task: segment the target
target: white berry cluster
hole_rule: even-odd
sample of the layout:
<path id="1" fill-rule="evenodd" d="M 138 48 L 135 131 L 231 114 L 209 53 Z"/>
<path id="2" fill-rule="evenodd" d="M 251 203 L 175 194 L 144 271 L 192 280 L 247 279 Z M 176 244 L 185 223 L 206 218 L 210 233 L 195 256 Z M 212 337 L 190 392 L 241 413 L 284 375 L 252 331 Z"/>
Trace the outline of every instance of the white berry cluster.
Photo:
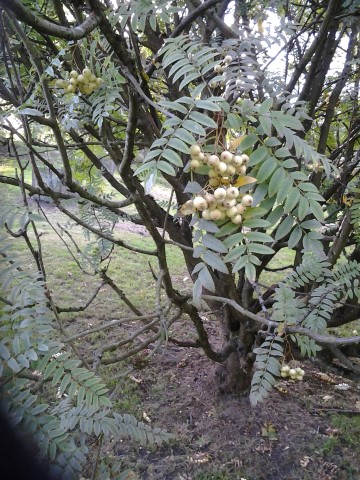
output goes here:
<path id="1" fill-rule="evenodd" d="M 205 165 L 210 167 L 208 174 L 209 178 L 208 185 L 203 192 L 187 202 L 182 206 L 182 214 L 188 215 L 198 211 L 203 219 L 213 221 L 230 219 L 232 223 L 239 225 L 242 223 L 242 216 L 247 207 L 251 207 L 253 203 L 253 198 L 250 194 L 241 195 L 239 189 L 233 185 L 235 177 L 240 177 L 245 175 L 249 159 L 248 155 L 235 155 L 226 150 L 222 152 L 220 156 L 213 154 L 204 154 L 198 145 L 192 145 L 189 150 L 191 158 L 190 165 L 191 170 L 197 170 L 200 166 Z"/>
<path id="2" fill-rule="evenodd" d="M 215 154 L 203 154 L 199 145 L 192 145 L 189 150 L 191 158 L 190 165 L 190 169 L 195 171 L 203 165 L 211 167 L 208 173 L 209 177 L 209 185 L 214 188 L 220 185 L 228 185 L 231 183 L 233 175 L 244 176 L 249 162 L 249 157 L 245 154 L 235 155 L 226 150 L 221 153 L 220 157 Z"/>
<path id="3" fill-rule="evenodd" d="M 103 78 L 98 78 L 93 74 L 89 68 L 84 68 L 80 74 L 74 70 L 70 72 L 70 81 L 60 79 L 56 80 L 55 85 L 58 88 L 63 88 L 65 93 L 75 93 L 77 89 L 83 94 L 89 95 L 95 91 L 103 82 Z"/>
<path id="4" fill-rule="evenodd" d="M 233 60 L 232 56 L 230 55 L 226 55 L 222 61 L 214 66 L 214 72 L 217 74 L 224 73 L 226 69 L 230 64 Z M 209 83 L 210 88 L 216 88 L 219 84 L 220 83 L 213 80 Z"/>
<path id="5" fill-rule="evenodd" d="M 303 380 L 304 374 L 305 376 L 305 371 L 301 368 L 300 367 L 292 368 L 288 365 L 283 365 L 280 371 L 280 376 L 284 378 L 289 377 L 293 380 L 297 380 L 299 381 Z"/>

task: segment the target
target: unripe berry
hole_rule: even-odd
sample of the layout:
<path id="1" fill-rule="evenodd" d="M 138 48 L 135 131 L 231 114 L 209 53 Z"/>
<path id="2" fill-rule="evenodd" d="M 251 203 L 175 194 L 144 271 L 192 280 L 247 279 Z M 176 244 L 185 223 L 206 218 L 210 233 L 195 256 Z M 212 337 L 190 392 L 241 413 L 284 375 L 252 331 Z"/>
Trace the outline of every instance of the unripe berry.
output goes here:
<path id="1" fill-rule="evenodd" d="M 221 211 L 220 221 L 221 220 L 223 220 L 227 218 L 226 215 L 226 211 Z"/>
<path id="2" fill-rule="evenodd" d="M 211 81 L 209 85 L 211 89 L 215 89 L 218 85 L 219 84 L 215 81 Z"/>
<path id="3" fill-rule="evenodd" d="M 85 81 L 85 76 L 81 74 L 79 76 L 78 74 L 77 81 L 80 83 L 84 83 Z"/>
<path id="4" fill-rule="evenodd" d="M 59 88 L 63 88 L 64 86 L 64 80 L 60 79 L 58 79 L 57 81 L 56 79 L 55 86 L 55 87 Z"/>
<path id="5" fill-rule="evenodd" d="M 290 370 L 290 369 L 289 365 L 285 365 L 281 368 L 281 372 L 286 372 L 287 374 Z"/>
<path id="6" fill-rule="evenodd" d="M 214 197 L 218 200 L 222 200 L 226 198 L 226 190 L 223 188 L 217 188 L 214 192 Z"/>
<path id="7" fill-rule="evenodd" d="M 193 202 L 192 200 L 188 200 L 185 204 L 183 204 L 180 211 L 181 211 L 181 214 L 185 216 L 190 215 L 193 213 L 194 213 L 194 207 Z"/>
<path id="8" fill-rule="evenodd" d="M 225 186 L 228 186 L 230 183 L 230 179 L 228 177 L 224 177 L 221 179 L 221 183 Z"/>
<path id="9" fill-rule="evenodd" d="M 230 199 L 235 199 L 239 196 L 239 192 L 238 188 L 234 187 L 228 187 L 226 191 L 226 197 Z"/>
<path id="10" fill-rule="evenodd" d="M 208 159 L 208 165 L 212 166 L 216 166 L 218 165 L 220 161 L 218 156 L 216 155 L 210 155 Z"/>
<path id="11" fill-rule="evenodd" d="M 215 65 L 214 70 L 215 73 L 221 73 L 222 71 L 222 66 L 220 64 L 216 64 L 218 65 Z"/>
<path id="12" fill-rule="evenodd" d="M 245 175 L 246 171 L 246 168 L 248 168 L 244 165 L 240 165 L 242 166 L 236 167 L 236 173 L 241 176 L 244 175 Z"/>
<path id="13" fill-rule="evenodd" d="M 87 68 L 85 68 L 82 70 L 82 74 L 86 77 L 90 78 L 92 74 L 91 70 Z"/>
<path id="14" fill-rule="evenodd" d="M 282 370 L 280 374 L 281 376 L 281 377 L 285 378 L 288 377 L 288 372 L 283 371 Z"/>
<path id="15" fill-rule="evenodd" d="M 232 159 L 232 164 L 236 167 L 241 166 L 242 164 L 242 160 L 241 156 L 237 155 L 235 155 Z"/>
<path id="16" fill-rule="evenodd" d="M 200 161 L 196 159 L 192 159 L 190 162 L 190 166 L 191 170 L 195 170 L 199 168 L 201 165 Z"/>
<path id="17" fill-rule="evenodd" d="M 198 155 L 194 156 L 192 156 L 192 158 L 198 160 L 203 163 L 204 163 L 205 156 L 201 151 Z"/>
<path id="18" fill-rule="evenodd" d="M 94 82 L 95 84 L 97 77 L 93 74 L 91 74 L 89 78 L 90 83 L 91 82 Z"/>
<path id="19" fill-rule="evenodd" d="M 219 175 L 217 171 L 215 169 L 211 168 L 208 173 L 208 175 L 210 179 L 213 178 L 218 178 L 218 174 Z"/>
<path id="20" fill-rule="evenodd" d="M 243 165 L 248 165 L 249 161 L 249 159 L 248 155 L 244 154 L 242 154 L 241 157 Z"/>
<path id="21" fill-rule="evenodd" d="M 209 193 L 206 193 L 204 197 L 207 202 L 208 206 L 211 207 L 209 206 L 213 205 L 217 203 L 217 201 L 214 195 Z"/>
<path id="22" fill-rule="evenodd" d="M 66 89 L 66 92 L 69 93 L 74 93 L 76 89 L 77 88 L 73 85 L 69 85 Z"/>
<path id="23" fill-rule="evenodd" d="M 245 212 L 246 208 L 245 206 L 240 203 L 239 202 L 236 206 L 238 213 L 239 214 L 243 214 Z"/>
<path id="24" fill-rule="evenodd" d="M 207 209 L 208 205 L 206 201 L 203 197 L 199 196 L 198 196 L 193 199 L 193 204 L 196 209 L 200 211 L 203 211 Z"/>
<path id="25" fill-rule="evenodd" d="M 202 211 L 202 215 L 201 215 L 203 219 L 208 220 L 212 219 L 211 218 L 210 213 L 211 213 L 209 209 L 205 209 L 207 210 Z"/>
<path id="26" fill-rule="evenodd" d="M 245 207 L 249 207 L 252 206 L 253 202 L 253 197 L 250 195 L 244 195 L 244 196 L 241 201 L 241 202 Z"/>
<path id="27" fill-rule="evenodd" d="M 217 207 L 216 208 L 221 211 L 225 211 L 229 208 L 228 207 L 224 205 L 222 201 L 217 203 Z"/>
<path id="28" fill-rule="evenodd" d="M 231 218 L 237 216 L 238 214 L 237 210 L 235 206 L 232 207 L 226 210 L 226 215 Z"/>
<path id="29" fill-rule="evenodd" d="M 77 81 L 76 78 L 71 78 L 69 82 L 70 84 L 75 86 L 77 85 Z"/>
<path id="30" fill-rule="evenodd" d="M 231 218 L 232 223 L 236 224 L 238 225 L 242 223 L 242 216 L 238 214 L 238 215 L 235 216 Z"/>
<path id="31" fill-rule="evenodd" d="M 228 208 L 235 207 L 236 205 L 236 199 L 225 198 L 222 202 L 224 206 Z"/>
<path id="32" fill-rule="evenodd" d="M 236 173 L 236 171 L 235 167 L 231 165 L 227 165 L 227 169 L 226 171 L 227 175 L 232 176 Z"/>
<path id="33" fill-rule="evenodd" d="M 227 164 L 225 162 L 221 162 L 221 161 L 215 166 L 215 170 L 219 173 L 221 174 L 226 172 L 227 168 Z"/>
<path id="34" fill-rule="evenodd" d="M 73 78 L 77 79 L 78 75 L 79 75 L 77 71 L 73 70 L 70 72 L 70 77 Z"/>
<path id="35" fill-rule="evenodd" d="M 219 186 L 220 184 L 220 182 L 218 178 L 210 178 L 209 183 L 209 185 L 213 188 L 215 188 Z"/>
<path id="36" fill-rule="evenodd" d="M 288 373 L 289 373 L 290 377 L 294 379 L 297 375 L 297 373 L 295 369 L 290 369 Z"/>
<path id="37" fill-rule="evenodd" d="M 195 145 L 191 145 L 189 149 L 189 152 L 191 156 L 195 156 L 199 154 L 201 152 L 201 148 L 197 145 L 193 144 Z"/>
<path id="38" fill-rule="evenodd" d="M 214 221 L 219 220 L 221 219 L 222 215 L 220 210 L 216 209 L 215 209 L 210 212 L 210 219 Z"/>
<path id="39" fill-rule="evenodd" d="M 97 88 L 97 84 L 94 82 L 90 82 L 89 87 L 89 89 L 90 87 L 92 91 L 95 91 Z"/>
<path id="40" fill-rule="evenodd" d="M 225 55 L 224 62 L 226 64 L 227 64 L 231 63 L 233 59 L 231 55 L 227 55 L 226 57 Z"/>
<path id="41" fill-rule="evenodd" d="M 98 77 L 97 79 L 96 77 L 96 82 L 97 86 L 99 86 L 103 84 L 104 82 L 104 80 L 103 79 Z"/>
<path id="42" fill-rule="evenodd" d="M 220 157 L 222 161 L 226 163 L 230 163 L 233 157 L 233 154 L 231 152 L 227 151 L 223 151 Z"/>

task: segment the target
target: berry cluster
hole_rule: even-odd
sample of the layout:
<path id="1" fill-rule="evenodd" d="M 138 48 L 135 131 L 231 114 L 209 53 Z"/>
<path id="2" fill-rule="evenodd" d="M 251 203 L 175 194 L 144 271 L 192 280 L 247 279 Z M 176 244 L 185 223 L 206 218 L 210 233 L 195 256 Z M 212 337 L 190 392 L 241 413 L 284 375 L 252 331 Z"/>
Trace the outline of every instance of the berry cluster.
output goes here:
<path id="1" fill-rule="evenodd" d="M 235 155 L 226 150 L 222 152 L 220 156 L 213 154 L 204 154 L 198 145 L 192 145 L 189 150 L 191 158 L 190 165 L 190 169 L 195 171 L 203 165 L 211 167 L 208 173 L 209 177 L 209 185 L 214 188 L 220 185 L 227 185 L 231 184 L 234 175 L 241 176 L 245 175 L 247 166 L 249 162 L 249 157 L 245 154 L 239 155 Z"/>
<path id="2" fill-rule="evenodd" d="M 75 93 L 77 88 L 83 94 L 89 95 L 95 91 L 103 82 L 103 78 L 98 78 L 93 74 L 89 68 L 84 68 L 80 74 L 73 70 L 70 74 L 70 81 L 60 79 L 56 80 L 55 85 L 58 88 L 63 88 L 65 93 Z"/>
<path id="3" fill-rule="evenodd" d="M 191 158 L 190 165 L 191 170 L 196 170 L 205 164 L 210 167 L 208 173 L 209 179 L 208 184 L 209 188 L 205 188 L 203 193 L 198 195 L 184 204 L 182 208 L 182 213 L 187 216 L 195 211 L 199 211 L 202 218 L 213 221 L 230 219 L 232 223 L 239 225 L 242 223 L 242 216 L 247 207 L 251 207 L 253 203 L 253 198 L 250 194 L 241 195 L 239 190 L 234 184 L 235 178 L 240 177 L 245 175 L 249 159 L 248 155 L 235 155 L 226 150 L 222 152 L 220 156 L 213 154 L 204 154 L 198 145 L 192 145 L 189 150 Z"/>
<path id="4" fill-rule="evenodd" d="M 299 367 L 295 368 L 292 368 L 288 365 L 283 365 L 280 372 L 282 378 L 290 377 L 293 380 L 295 380 L 302 381 L 305 374 L 305 371 Z"/>
<path id="5" fill-rule="evenodd" d="M 230 55 L 226 55 L 222 61 L 218 64 L 214 66 L 214 72 L 217 74 L 224 73 L 226 69 L 230 64 L 233 60 L 232 56 Z M 209 85 L 212 89 L 216 88 L 219 84 L 222 84 L 222 82 L 219 82 L 212 80 Z"/>

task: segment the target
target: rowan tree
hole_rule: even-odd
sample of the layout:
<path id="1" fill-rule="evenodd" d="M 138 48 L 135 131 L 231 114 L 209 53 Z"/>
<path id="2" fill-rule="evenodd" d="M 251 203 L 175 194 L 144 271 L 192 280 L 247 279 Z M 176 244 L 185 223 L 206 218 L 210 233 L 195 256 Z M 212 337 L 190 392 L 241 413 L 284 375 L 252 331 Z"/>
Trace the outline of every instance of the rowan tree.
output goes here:
<path id="1" fill-rule="evenodd" d="M 5 280 L 3 298 L 8 326 L 24 322 L 26 335 L 15 348 L 13 340 L 25 333 L 17 327 L 5 329 L 0 351 L 4 378 L 25 371 L 43 371 L 41 381 L 49 378 L 81 406 L 86 397 L 88 408 L 110 403 L 91 367 L 113 364 L 156 344 L 176 321 L 191 322 L 197 334 L 191 342 L 170 334 L 168 341 L 181 346 L 201 349 L 210 360 L 219 364 L 222 390 L 249 391 L 253 406 L 263 399 L 278 377 L 288 348 L 297 348 L 304 357 L 326 349 L 356 371 L 347 354 L 357 354 L 360 337 L 338 337 L 327 330 L 359 319 L 360 234 L 359 139 L 359 11 L 356 1 L 254 1 L 178 0 L 156 4 L 149 1 L 70 0 L 52 1 L 1 0 L 1 133 L 17 163 L 17 176 L 0 175 L 0 183 L 19 186 L 24 206 L 4 205 L 1 221 L 6 236 L 26 240 L 37 269 L 27 276 L 5 247 L 2 253 L 12 280 Z M 101 280 L 101 285 L 109 285 L 145 324 L 135 335 L 142 335 L 137 347 L 118 339 L 124 350 L 111 356 L 105 348 L 89 359 L 85 359 L 71 340 L 61 322 L 62 309 L 52 299 L 41 254 L 41 237 L 36 223 L 44 197 L 88 234 L 98 247 L 81 255 L 80 267 L 90 268 Z M 108 275 L 108 264 L 122 248 L 157 261 L 153 271 L 157 305 L 153 312 L 141 312 Z M 123 220 L 144 226 L 156 245 L 150 251 L 125 242 L 115 226 Z M 169 246 L 176 246 L 189 272 L 189 292 L 183 293 L 176 288 L 167 254 Z M 215 347 L 201 315 L 210 311 L 222 340 L 222 348 Z M 274 267 L 273 261 L 285 247 L 295 251 L 293 264 Z M 169 195 L 165 204 L 151 193 L 158 180 L 167 184 Z M 284 270 L 283 281 L 269 285 L 263 282 L 264 272 Z M 45 314 L 34 310 L 33 285 L 37 286 Z M 23 181 L 28 161 L 33 174 L 32 184 Z M 27 293 L 21 300 L 13 282 L 21 282 Z M 94 389 L 90 401 L 86 396 L 87 386 L 100 385 L 99 394 Z M 109 185 L 117 195 L 104 195 L 99 185 Z M 45 330 L 36 323 L 39 314 L 46 325 Z M 26 161 L 18 153 L 26 147 Z M 90 381 L 82 386 L 83 377 Z"/>

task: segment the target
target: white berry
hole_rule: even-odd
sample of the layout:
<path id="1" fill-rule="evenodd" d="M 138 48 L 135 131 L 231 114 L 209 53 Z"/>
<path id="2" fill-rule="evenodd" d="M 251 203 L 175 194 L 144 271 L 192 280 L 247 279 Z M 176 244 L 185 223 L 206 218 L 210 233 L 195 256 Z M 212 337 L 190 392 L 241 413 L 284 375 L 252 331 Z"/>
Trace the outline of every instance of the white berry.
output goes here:
<path id="1" fill-rule="evenodd" d="M 218 188 L 214 191 L 214 195 L 217 200 L 222 200 L 226 198 L 226 190 L 223 188 Z"/>
<path id="2" fill-rule="evenodd" d="M 206 201 L 203 197 L 199 196 L 198 196 L 194 198 L 193 203 L 194 206 L 197 210 L 202 211 L 203 211 L 207 209 L 208 205 Z"/>
<path id="3" fill-rule="evenodd" d="M 241 201 L 241 202 L 245 207 L 249 207 L 252 206 L 253 202 L 253 197 L 250 195 L 244 195 L 244 196 Z"/>

